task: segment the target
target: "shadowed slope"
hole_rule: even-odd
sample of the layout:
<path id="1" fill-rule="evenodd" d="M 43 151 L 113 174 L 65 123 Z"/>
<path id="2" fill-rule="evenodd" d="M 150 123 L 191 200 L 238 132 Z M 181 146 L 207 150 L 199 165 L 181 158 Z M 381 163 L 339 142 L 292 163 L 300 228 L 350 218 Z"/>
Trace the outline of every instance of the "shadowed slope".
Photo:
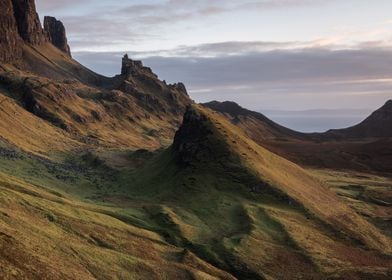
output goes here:
<path id="1" fill-rule="evenodd" d="M 156 233 L 127 224 L 114 217 L 116 209 L 78 202 L 69 197 L 65 197 L 58 193 L 51 193 L 42 188 L 27 183 L 17 178 L 0 173 L 0 279 L 218 279 L 234 280 L 232 276 L 204 262 L 192 254 L 167 243 Z"/>

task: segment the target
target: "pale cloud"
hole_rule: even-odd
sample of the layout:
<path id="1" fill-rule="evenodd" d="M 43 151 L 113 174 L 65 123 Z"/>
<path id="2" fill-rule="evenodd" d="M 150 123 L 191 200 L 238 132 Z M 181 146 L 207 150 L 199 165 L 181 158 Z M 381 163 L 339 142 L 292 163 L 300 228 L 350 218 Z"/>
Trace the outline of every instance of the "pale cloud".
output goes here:
<path id="1" fill-rule="evenodd" d="M 70 45 L 74 51 L 99 50 L 120 50 L 127 46 L 143 45 L 144 42 L 158 42 L 151 39 L 158 39 L 164 42 L 170 40 L 170 30 L 181 24 L 185 29 L 188 23 L 191 30 L 195 24 L 195 20 L 202 23 L 205 19 L 228 13 L 232 13 L 229 18 L 240 12 L 261 12 L 273 9 L 294 9 L 304 6 L 324 5 L 335 0 L 315 0 L 311 1 L 303 0 L 246 0 L 242 1 L 232 0 L 219 0 L 211 1 L 203 0 L 193 1 L 183 0 L 179 1 L 175 0 L 145 1 L 126 0 L 119 2 L 115 2 L 107 0 L 89 0 L 85 1 L 69 0 L 58 0 L 54 1 L 44 0 L 37 0 L 37 5 L 42 14 L 55 16 L 62 20 L 66 27 L 68 33 Z"/>

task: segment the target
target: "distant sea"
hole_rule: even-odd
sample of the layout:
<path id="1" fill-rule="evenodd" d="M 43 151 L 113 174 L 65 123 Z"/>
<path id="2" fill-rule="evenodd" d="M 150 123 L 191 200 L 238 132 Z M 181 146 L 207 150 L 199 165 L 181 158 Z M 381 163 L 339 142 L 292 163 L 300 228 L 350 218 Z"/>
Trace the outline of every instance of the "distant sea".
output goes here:
<path id="1" fill-rule="evenodd" d="M 283 126 L 302 132 L 323 132 L 332 129 L 344 128 L 352 126 L 361 122 L 368 116 L 370 115 L 372 110 L 361 109 L 329 110 L 322 109 L 320 110 L 294 111 L 270 110 L 258 110 L 264 115 Z"/>

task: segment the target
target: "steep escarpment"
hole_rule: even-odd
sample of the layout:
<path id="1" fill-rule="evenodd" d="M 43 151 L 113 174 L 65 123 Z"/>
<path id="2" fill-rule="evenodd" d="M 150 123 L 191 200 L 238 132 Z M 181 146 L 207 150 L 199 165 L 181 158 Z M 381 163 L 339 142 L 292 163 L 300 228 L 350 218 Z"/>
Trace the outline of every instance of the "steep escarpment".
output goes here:
<path id="1" fill-rule="evenodd" d="M 23 42 L 19 35 L 17 23 L 14 14 L 14 10 L 13 5 L 11 0 L 0 0 L 0 7 L 1 11 L 0 16 L 0 62 L 6 63 L 12 61 L 21 57 L 22 53 L 22 44 Z"/>
<path id="2" fill-rule="evenodd" d="M 17 23 L 19 34 L 23 40 L 27 43 L 34 45 L 39 45 L 44 43 L 48 41 L 48 38 L 46 34 L 41 25 L 38 14 L 36 10 L 35 1 L 33 0 L 12 0 L 15 18 Z"/>
<path id="3" fill-rule="evenodd" d="M 68 44 L 65 27 L 64 27 L 63 23 L 55 18 L 56 17 L 45 16 L 44 19 L 44 29 L 47 33 L 50 42 L 59 49 L 70 56 L 71 56 L 71 53 L 70 48 Z"/>
<path id="4" fill-rule="evenodd" d="M 51 43 L 70 56 L 70 49 L 67 43 L 67 39 L 64 26 L 60 21 L 52 17 L 45 17 L 45 30 L 41 25 L 38 13 L 36 12 L 35 0 L 0 0 L 0 7 L 1 11 L 0 20 L 0 63 L 7 63 L 14 62 L 23 58 L 23 46 L 39 46 Z"/>

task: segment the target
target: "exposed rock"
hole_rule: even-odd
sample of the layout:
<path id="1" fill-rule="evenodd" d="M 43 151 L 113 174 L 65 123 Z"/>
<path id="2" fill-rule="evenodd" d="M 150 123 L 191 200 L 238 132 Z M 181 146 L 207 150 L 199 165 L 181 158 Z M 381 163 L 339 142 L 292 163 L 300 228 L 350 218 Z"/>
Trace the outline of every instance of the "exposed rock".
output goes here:
<path id="1" fill-rule="evenodd" d="M 138 60 L 133 60 L 129 58 L 127 54 L 125 54 L 122 60 L 122 64 L 121 75 L 126 77 L 131 75 L 131 76 L 147 74 L 147 75 L 151 75 L 157 79 L 157 75 L 156 75 L 152 72 L 151 68 L 143 66 L 142 62 Z"/>
<path id="2" fill-rule="evenodd" d="M 177 83 L 170 85 L 169 86 L 174 89 L 178 90 L 178 91 L 183 93 L 187 95 L 188 95 L 187 89 L 186 88 L 184 84 L 180 82 L 178 83 Z"/>
<path id="3" fill-rule="evenodd" d="M 182 125 L 175 135 L 173 145 L 174 150 L 178 156 L 179 162 L 184 165 L 191 165 L 203 159 L 210 158 L 205 154 L 210 154 L 209 147 L 209 142 L 206 137 L 212 133 L 206 124 L 208 121 L 206 116 L 202 114 L 194 108 L 192 106 L 188 106 L 184 115 L 183 121 Z"/>
<path id="4" fill-rule="evenodd" d="M 172 114 L 173 115 L 182 116 L 185 111 L 186 106 L 192 103 L 187 93 L 185 86 L 181 83 L 169 85 L 165 82 L 160 80 L 156 74 L 154 74 L 151 68 L 144 66 L 141 61 L 130 59 L 126 53 L 122 59 L 122 64 L 121 75 L 115 76 L 115 88 L 125 93 L 133 96 L 137 101 L 138 105 L 150 113 L 155 115 L 159 118 L 162 118 L 162 115 Z"/>
<path id="5" fill-rule="evenodd" d="M 22 39 L 29 44 L 38 45 L 42 44 L 48 41 L 46 33 L 43 29 L 40 22 L 38 14 L 37 14 L 34 0 L 12 0 L 13 5 L 14 9 L 14 13 L 19 33 Z"/>
<path id="6" fill-rule="evenodd" d="M 139 69 L 143 67 L 143 65 L 141 61 L 136 61 L 129 59 L 129 57 L 126 53 L 122 59 L 122 64 L 121 75 L 126 76 L 131 74 Z"/>
<path id="7" fill-rule="evenodd" d="M 22 41 L 18 33 L 17 25 L 15 20 L 13 6 L 11 0 L 0 0 L 0 54 L 0 62 L 5 63 L 12 61 L 19 58 L 22 53 Z"/>
<path id="8" fill-rule="evenodd" d="M 62 22 L 56 19 L 55 17 L 45 16 L 44 21 L 44 30 L 47 32 L 50 42 L 59 49 L 61 50 L 70 56 L 71 56 L 70 48 L 67 41 L 66 33 L 65 28 Z"/>

